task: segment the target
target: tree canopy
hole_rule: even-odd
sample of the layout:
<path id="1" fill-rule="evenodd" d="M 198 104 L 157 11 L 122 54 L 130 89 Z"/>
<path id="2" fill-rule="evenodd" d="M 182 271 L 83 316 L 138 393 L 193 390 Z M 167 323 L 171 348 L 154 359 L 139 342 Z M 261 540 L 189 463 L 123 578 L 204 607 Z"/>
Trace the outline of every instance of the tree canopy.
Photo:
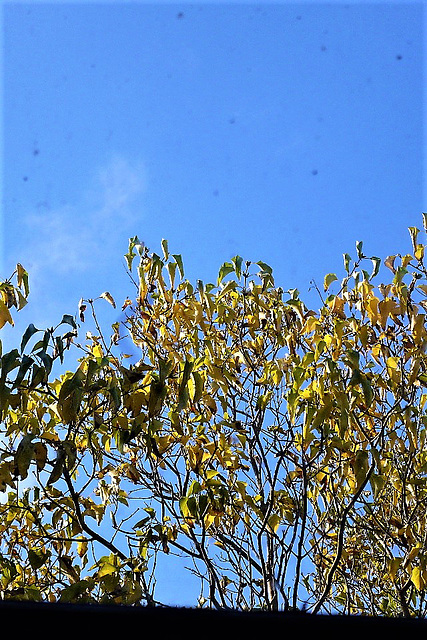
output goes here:
<path id="1" fill-rule="evenodd" d="M 64 314 L 57 327 L 40 330 L 30 323 L 16 348 L 0 356 L 0 599 L 156 605 L 157 557 L 183 556 L 200 584 L 200 595 L 194 606 L 248 610 L 296 610 L 394 616 L 426 616 L 427 579 L 427 354 L 427 272 L 419 228 L 411 227 L 409 253 L 381 258 L 364 255 L 362 242 L 357 242 L 355 255 L 344 254 L 343 275 L 327 274 L 318 289 L 319 309 L 309 309 L 296 289 L 285 291 L 276 284 L 271 266 L 235 257 L 221 265 L 216 283 L 188 282 L 181 255 L 169 253 L 168 242 L 161 241 L 161 255 L 149 251 L 136 236 L 130 239 L 126 262 L 136 295 L 123 301 L 124 320 L 106 331 L 100 327 L 99 304 L 117 305 L 109 292 L 79 303 L 76 315 Z M 27 271 L 20 264 L 11 278 L 0 283 L 0 329 L 25 304 L 29 291 Z M 120 346 L 124 334 L 130 336 L 141 357 L 132 366 Z M 63 371 L 64 353 L 76 352 L 75 370 Z M 89 317 L 95 330 L 86 330 Z"/>

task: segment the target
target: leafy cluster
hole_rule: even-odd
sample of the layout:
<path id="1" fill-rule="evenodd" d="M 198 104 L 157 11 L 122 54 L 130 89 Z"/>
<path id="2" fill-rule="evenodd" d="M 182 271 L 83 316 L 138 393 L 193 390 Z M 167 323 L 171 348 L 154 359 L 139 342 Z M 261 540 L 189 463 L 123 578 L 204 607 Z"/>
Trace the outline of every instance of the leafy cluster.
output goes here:
<path id="1" fill-rule="evenodd" d="M 0 391 L 0 598 L 158 605 L 155 593 L 158 554 L 185 556 L 200 585 L 199 606 L 250 610 L 256 608 L 396 616 L 426 616 L 427 579 L 427 358 L 426 351 L 427 271 L 419 229 L 410 227 L 411 253 L 387 257 L 384 262 L 389 281 L 376 284 L 382 260 L 364 255 L 362 242 L 356 243 L 356 258 L 344 254 L 344 278 L 329 273 L 325 278 L 318 311 L 307 308 L 297 290 L 284 291 L 276 286 L 271 268 L 263 262 L 252 263 L 237 256 L 222 265 L 216 283 L 188 282 L 181 256 L 169 253 L 167 241 L 162 241 L 162 256 L 149 252 L 137 237 L 131 238 L 126 259 L 136 298 L 124 300 L 125 322 L 113 324 L 111 336 L 105 337 L 98 321 L 96 300 L 80 300 L 77 316 L 64 315 L 58 326 L 41 332 L 30 324 L 18 348 L 1 356 Z M 0 325 L 11 321 L 10 306 L 22 307 L 28 292 L 28 274 L 18 264 L 16 288 L 10 281 L 0 284 Z M 65 350 L 76 349 L 79 356 L 77 369 L 54 376 L 54 362 L 62 362 Z M 129 366 L 119 346 L 125 331 L 141 353 L 138 363 Z M 80 338 L 89 310 L 96 330 Z M 107 292 L 99 296 L 115 306 L 112 296 Z"/>

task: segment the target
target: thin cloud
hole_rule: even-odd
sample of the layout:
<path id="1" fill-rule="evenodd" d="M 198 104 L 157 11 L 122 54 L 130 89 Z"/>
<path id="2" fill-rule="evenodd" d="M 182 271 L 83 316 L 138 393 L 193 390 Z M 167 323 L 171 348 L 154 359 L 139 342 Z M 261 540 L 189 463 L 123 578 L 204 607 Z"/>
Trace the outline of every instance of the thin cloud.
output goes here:
<path id="1" fill-rule="evenodd" d="M 119 244 L 125 242 L 140 214 L 140 209 L 133 206 L 146 189 L 145 172 L 142 164 L 134 165 L 122 157 L 115 156 L 108 164 L 97 171 L 92 187 L 86 192 L 76 204 L 65 206 L 54 211 L 28 214 L 25 221 L 27 228 L 31 232 L 25 252 L 28 257 L 28 267 L 36 270 L 36 275 L 50 271 L 60 274 L 82 272 L 102 259 Z"/>
<path id="2" fill-rule="evenodd" d="M 141 215 L 141 200 L 146 190 L 146 173 L 143 163 L 133 163 L 121 156 L 114 156 L 102 167 L 97 169 L 89 186 L 74 203 L 48 212 L 31 212 L 24 218 L 22 232 L 23 243 L 19 252 L 20 260 L 30 274 L 32 322 L 55 322 L 59 313 L 70 313 L 74 304 L 83 296 L 95 297 L 103 290 L 109 288 L 113 275 L 117 275 L 117 265 L 120 269 L 120 258 L 127 248 L 128 238 L 136 233 L 136 227 L 140 225 Z"/>
<path id="3" fill-rule="evenodd" d="M 123 215 L 124 212 L 128 212 L 129 205 L 145 190 L 145 171 L 143 165 L 139 165 L 135 167 L 131 166 L 128 161 L 121 157 L 114 157 L 107 167 L 102 168 L 98 173 L 97 178 L 103 194 L 103 205 L 99 213 L 103 215 Z"/>

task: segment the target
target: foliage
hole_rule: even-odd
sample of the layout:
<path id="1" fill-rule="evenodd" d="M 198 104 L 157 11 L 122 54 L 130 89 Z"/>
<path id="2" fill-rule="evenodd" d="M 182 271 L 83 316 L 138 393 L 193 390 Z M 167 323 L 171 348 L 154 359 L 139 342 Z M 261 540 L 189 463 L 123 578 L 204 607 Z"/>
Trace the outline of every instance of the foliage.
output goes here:
<path id="1" fill-rule="evenodd" d="M 263 262 L 252 263 L 237 256 L 221 266 L 216 284 L 186 281 L 181 255 L 170 254 L 166 240 L 162 242 L 162 256 L 149 252 L 136 236 L 130 240 L 126 261 L 137 294 L 123 303 L 124 326 L 114 323 L 111 338 L 103 336 L 97 314 L 97 300 L 80 300 L 77 318 L 65 314 L 57 327 L 41 332 L 30 324 L 18 348 L 1 356 L 0 488 L 5 496 L 0 506 L 0 589 L 2 598 L 142 604 L 154 604 L 158 554 L 185 556 L 200 581 L 199 605 L 219 608 L 285 610 L 304 608 L 310 611 L 425 617 L 427 580 L 426 325 L 427 272 L 419 229 L 410 227 L 411 253 L 385 258 L 387 281 L 377 284 L 381 259 L 364 255 L 362 242 L 356 244 L 356 258 L 344 254 L 344 278 L 328 273 L 319 294 L 320 310 L 309 310 L 296 290 L 284 291 L 275 285 L 272 269 Z M 77 368 L 55 377 L 52 364 L 69 348 L 81 350 Z M 139 362 L 128 367 L 126 354 L 119 354 L 124 327 L 141 353 Z M 80 344 L 78 334 L 90 311 L 96 328 Z M 99 297 L 116 306 L 107 291 Z M 61 335 L 64 323 L 72 330 Z"/>

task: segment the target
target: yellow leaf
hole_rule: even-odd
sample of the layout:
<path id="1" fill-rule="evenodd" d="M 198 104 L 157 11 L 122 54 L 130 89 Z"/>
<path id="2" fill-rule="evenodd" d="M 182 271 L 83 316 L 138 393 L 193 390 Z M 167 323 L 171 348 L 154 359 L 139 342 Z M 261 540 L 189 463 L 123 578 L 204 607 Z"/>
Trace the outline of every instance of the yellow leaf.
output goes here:
<path id="1" fill-rule="evenodd" d="M 103 354 L 103 352 L 101 346 L 98 344 L 94 344 L 92 351 L 93 355 L 97 358 L 102 358 Z"/>
<path id="2" fill-rule="evenodd" d="M 87 540 L 82 538 L 78 543 L 77 546 L 77 550 L 79 557 L 83 557 L 86 553 L 87 552 L 88 544 Z"/>
<path id="3" fill-rule="evenodd" d="M 398 369 L 399 365 L 399 359 L 396 357 L 389 357 L 387 360 L 387 367 L 391 369 Z"/>
<path id="4" fill-rule="evenodd" d="M 268 526 L 275 534 L 280 524 L 281 519 L 279 515 L 277 514 L 273 514 L 269 517 L 268 522 Z"/>
<path id="5" fill-rule="evenodd" d="M 393 557 L 392 559 L 388 560 L 388 572 L 393 582 L 394 582 L 396 574 L 402 562 L 402 559 L 398 557 Z"/>
<path id="6" fill-rule="evenodd" d="M 411 580 L 418 591 L 423 591 L 426 586 L 426 580 L 427 576 L 426 571 L 418 566 L 413 568 L 411 576 Z"/>
<path id="7" fill-rule="evenodd" d="M 0 301 L 0 330 L 8 321 L 13 327 L 14 323 L 12 317 L 5 303 L 1 300 Z"/>
<path id="8" fill-rule="evenodd" d="M 114 300 L 110 293 L 107 291 L 100 295 L 100 297 L 107 300 L 113 307 L 114 308 L 116 308 L 116 305 Z"/>
<path id="9" fill-rule="evenodd" d="M 414 254 L 415 258 L 420 261 L 423 259 L 424 255 L 424 247 L 422 244 L 418 244 L 416 247 Z"/>
<path id="10" fill-rule="evenodd" d="M 344 310 L 345 300 L 342 299 L 337 296 L 335 296 L 332 302 L 331 306 L 333 314 L 337 316 L 342 319 L 345 319 L 346 317 Z"/>
<path id="11" fill-rule="evenodd" d="M 401 265 L 404 269 L 413 259 L 413 256 L 409 254 L 403 256 L 401 261 Z"/>

